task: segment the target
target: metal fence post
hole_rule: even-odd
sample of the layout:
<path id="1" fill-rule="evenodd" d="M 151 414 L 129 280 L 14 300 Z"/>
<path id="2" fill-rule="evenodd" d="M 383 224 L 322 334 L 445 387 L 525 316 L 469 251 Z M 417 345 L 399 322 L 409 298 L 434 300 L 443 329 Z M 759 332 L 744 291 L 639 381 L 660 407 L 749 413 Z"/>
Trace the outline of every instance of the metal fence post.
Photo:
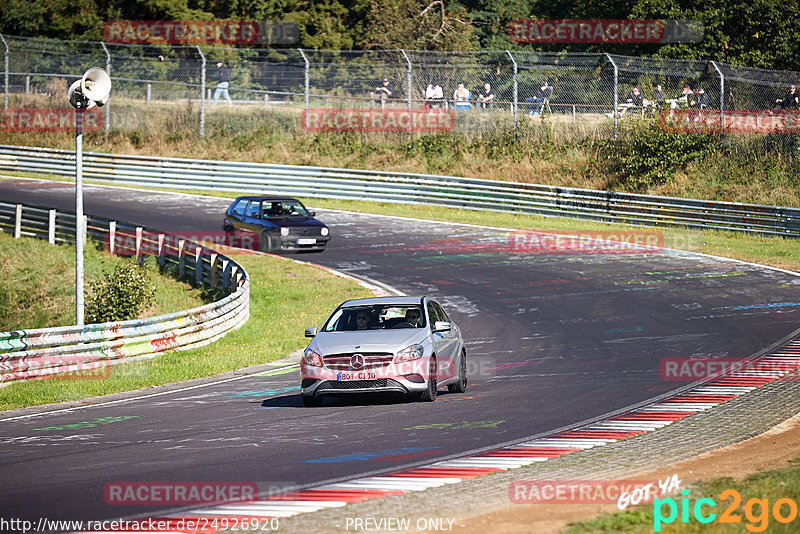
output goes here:
<path id="1" fill-rule="evenodd" d="M 111 56 L 107 47 L 105 43 L 101 41 L 101 44 L 106 55 L 106 71 L 111 78 Z M 104 129 L 107 133 L 110 129 L 110 104 L 108 101 L 105 105 Z"/>
<path id="2" fill-rule="evenodd" d="M 724 133 L 724 92 L 725 88 L 724 79 L 724 75 L 718 65 L 715 61 L 710 61 L 710 63 L 714 68 L 719 75 L 720 79 L 720 102 L 719 106 L 720 112 L 720 125 L 721 133 Z"/>
<path id="3" fill-rule="evenodd" d="M 298 52 L 299 51 L 303 59 L 305 64 L 304 73 L 304 90 L 305 94 L 304 105 L 306 122 L 305 126 L 307 132 L 308 129 L 308 113 L 309 109 L 310 87 L 310 82 L 309 78 L 310 74 L 310 64 L 308 59 L 302 49 L 298 48 Z"/>
<path id="4" fill-rule="evenodd" d="M 401 52 L 407 63 L 407 105 L 409 116 L 411 116 L 412 104 L 412 63 L 409 57 L 404 49 L 401 49 Z M 409 132 L 412 128 L 411 123 L 409 120 Z"/>
<path id="5" fill-rule="evenodd" d="M 514 118 L 514 134 L 516 138 L 518 127 L 518 65 L 515 59 L 509 50 L 505 50 L 512 62 L 513 66 L 513 98 L 512 111 Z"/>
<path id="6" fill-rule="evenodd" d="M 614 139 L 618 139 L 618 126 L 619 122 L 618 107 L 618 67 L 609 54 L 605 54 L 608 60 L 612 65 L 614 70 L 613 93 L 613 99 L 614 135 Z"/>
<path id="7" fill-rule="evenodd" d="M 5 46 L 4 65 L 4 109 L 8 109 L 9 99 L 9 47 L 7 42 L 1 33 L 0 38 Z"/>
<path id="8" fill-rule="evenodd" d="M 196 47 L 201 57 L 201 100 L 200 123 L 200 137 L 204 137 L 205 115 L 205 111 L 206 101 L 205 97 L 206 81 L 206 58 L 199 46 Z"/>

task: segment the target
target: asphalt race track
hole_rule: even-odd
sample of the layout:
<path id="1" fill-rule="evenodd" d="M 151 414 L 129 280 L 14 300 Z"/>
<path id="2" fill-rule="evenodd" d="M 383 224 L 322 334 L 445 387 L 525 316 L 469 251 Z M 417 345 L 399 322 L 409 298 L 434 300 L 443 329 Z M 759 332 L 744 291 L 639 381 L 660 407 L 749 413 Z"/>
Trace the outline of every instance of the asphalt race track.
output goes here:
<path id="1" fill-rule="evenodd" d="M 409 294 L 428 294 L 437 297 L 463 329 L 469 356 L 470 384 L 465 395 L 442 392 L 434 404 L 370 399 L 351 401 L 328 399 L 321 408 L 302 408 L 297 371 L 269 376 L 255 376 L 161 395 L 0 422 L 0 516 L 27 519 L 96 519 L 163 514 L 169 506 L 111 506 L 104 502 L 104 485 L 114 481 L 255 481 L 262 490 L 316 485 L 336 479 L 380 472 L 540 434 L 627 407 L 688 384 L 663 379 L 658 368 L 664 358 L 749 356 L 790 334 L 800 322 L 800 280 L 790 274 L 741 263 L 671 251 L 634 254 L 536 253 L 513 249 L 508 231 L 322 210 L 316 215 L 330 226 L 333 237 L 325 252 L 300 258 L 389 284 Z M 85 186 L 85 212 L 176 232 L 217 232 L 227 200 Z M 31 180 L 0 181 L 0 200 L 74 210 L 73 185 Z"/>

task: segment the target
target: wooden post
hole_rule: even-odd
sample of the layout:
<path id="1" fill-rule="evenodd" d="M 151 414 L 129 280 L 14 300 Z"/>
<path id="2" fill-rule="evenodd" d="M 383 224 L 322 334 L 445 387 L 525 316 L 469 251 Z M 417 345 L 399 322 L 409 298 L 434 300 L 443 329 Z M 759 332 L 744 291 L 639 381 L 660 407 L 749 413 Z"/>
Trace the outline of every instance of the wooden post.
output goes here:
<path id="1" fill-rule="evenodd" d="M 165 235 L 162 233 L 158 233 L 158 263 L 159 267 L 163 269 L 165 266 Z"/>
<path id="2" fill-rule="evenodd" d="M 142 263 L 141 247 L 142 241 L 142 237 L 143 227 L 136 227 L 135 234 L 135 255 L 137 262 Z"/>
<path id="3" fill-rule="evenodd" d="M 210 284 L 212 288 L 217 288 L 218 278 L 217 270 L 218 264 L 218 254 L 213 252 L 210 256 Z"/>
<path id="4" fill-rule="evenodd" d="M 15 221 L 14 238 L 18 239 L 21 235 L 22 209 L 23 205 L 22 204 L 17 204 L 15 211 Z"/>
<path id="5" fill-rule="evenodd" d="M 113 256 L 116 252 L 116 221 L 109 221 L 109 251 Z"/>
<path id="6" fill-rule="evenodd" d="M 223 279 L 222 282 L 222 286 L 225 291 L 229 291 L 231 283 L 230 268 L 230 261 L 227 259 L 223 259 L 221 268 L 222 268 Z"/>
<path id="7" fill-rule="evenodd" d="M 54 209 L 49 210 L 48 233 L 48 241 L 51 245 L 55 245 L 56 225 L 56 210 Z"/>
<path id="8" fill-rule="evenodd" d="M 201 286 L 203 279 L 203 274 L 202 251 L 202 247 L 197 246 L 199 247 L 195 247 L 195 281 L 197 286 Z"/>
<path id="9" fill-rule="evenodd" d="M 185 256 L 184 252 L 185 246 L 185 240 L 181 238 L 178 242 L 178 272 L 180 279 L 184 278 L 185 274 Z"/>

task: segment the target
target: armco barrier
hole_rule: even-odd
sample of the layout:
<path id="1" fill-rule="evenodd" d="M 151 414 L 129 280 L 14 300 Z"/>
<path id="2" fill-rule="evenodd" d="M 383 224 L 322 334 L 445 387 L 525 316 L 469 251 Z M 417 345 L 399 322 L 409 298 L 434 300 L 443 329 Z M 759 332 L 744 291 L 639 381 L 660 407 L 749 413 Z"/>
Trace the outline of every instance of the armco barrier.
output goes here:
<path id="1" fill-rule="evenodd" d="M 469 209 L 569 217 L 636 225 L 673 226 L 740 231 L 775 236 L 800 238 L 800 209 L 772 206 L 652 196 L 604 191 L 446 176 L 253 163 L 90 153 L 83 153 L 84 178 L 119 184 L 180 189 L 257 193 L 442 206 Z M 65 150 L 0 145 L 0 170 L 19 171 L 70 176 L 74 174 L 74 154 Z"/>
<path id="2" fill-rule="evenodd" d="M 152 318 L 109 323 L 15 331 L 0 333 L 0 382 L 41 378 L 60 373 L 83 374 L 102 367 L 152 357 L 160 353 L 202 346 L 211 342 L 243 324 L 249 317 L 249 279 L 245 270 L 231 259 L 202 245 L 181 238 L 165 239 L 165 234 L 99 217 L 87 216 L 85 222 L 88 236 L 104 243 L 115 253 L 123 253 L 140 258 L 147 253 L 155 253 L 162 268 L 172 268 L 182 276 L 188 276 L 199 285 L 223 289 L 227 296 L 217 301 L 200 307 Z M 75 214 L 38 207 L 0 203 L 0 230 L 19 236 L 43 238 L 54 244 L 75 241 Z"/>

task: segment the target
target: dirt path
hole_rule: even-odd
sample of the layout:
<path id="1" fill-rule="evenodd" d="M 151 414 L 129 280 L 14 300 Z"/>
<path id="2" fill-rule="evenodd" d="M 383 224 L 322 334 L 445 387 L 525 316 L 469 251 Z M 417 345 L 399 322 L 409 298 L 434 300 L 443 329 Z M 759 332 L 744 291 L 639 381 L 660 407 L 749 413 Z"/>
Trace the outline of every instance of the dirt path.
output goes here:
<path id="1" fill-rule="evenodd" d="M 759 436 L 673 464 L 664 468 L 627 477 L 631 480 L 663 480 L 677 473 L 684 487 L 691 481 L 727 476 L 739 480 L 754 472 L 786 467 L 789 460 L 800 457 L 800 413 Z M 612 513 L 618 510 L 615 504 L 590 505 L 582 504 L 520 504 L 496 512 L 458 519 L 466 528 L 455 528 L 459 534 L 483 534 L 490 531 L 494 534 L 518 533 L 550 533 L 562 531 L 569 522 L 592 519 L 604 513 Z"/>

